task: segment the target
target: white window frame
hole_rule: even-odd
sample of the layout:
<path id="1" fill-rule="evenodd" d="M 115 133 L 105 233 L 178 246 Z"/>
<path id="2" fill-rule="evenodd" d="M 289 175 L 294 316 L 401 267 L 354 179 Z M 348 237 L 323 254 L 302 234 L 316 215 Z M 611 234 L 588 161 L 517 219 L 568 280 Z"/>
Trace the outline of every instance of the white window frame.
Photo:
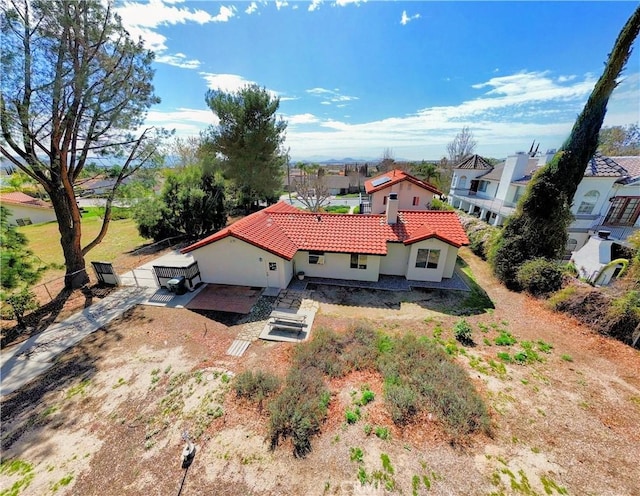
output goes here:
<path id="1" fill-rule="evenodd" d="M 350 268 L 354 269 L 367 270 L 367 254 L 358 254 L 352 253 L 350 256 Z"/>
<path id="2" fill-rule="evenodd" d="M 441 251 L 440 249 L 427 248 L 420 248 L 417 250 L 415 266 L 416 268 L 433 269 L 437 269 L 439 264 L 440 259 Z"/>

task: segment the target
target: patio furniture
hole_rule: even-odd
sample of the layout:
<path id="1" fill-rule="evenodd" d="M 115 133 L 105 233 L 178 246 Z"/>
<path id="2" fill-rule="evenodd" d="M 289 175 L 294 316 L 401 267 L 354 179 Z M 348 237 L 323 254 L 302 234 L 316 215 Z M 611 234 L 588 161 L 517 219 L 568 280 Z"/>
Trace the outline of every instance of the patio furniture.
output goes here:
<path id="1" fill-rule="evenodd" d="M 274 311 L 270 315 L 270 319 L 268 324 L 271 330 L 277 329 L 278 330 L 295 332 L 299 335 L 306 326 L 306 316 L 286 312 Z"/>

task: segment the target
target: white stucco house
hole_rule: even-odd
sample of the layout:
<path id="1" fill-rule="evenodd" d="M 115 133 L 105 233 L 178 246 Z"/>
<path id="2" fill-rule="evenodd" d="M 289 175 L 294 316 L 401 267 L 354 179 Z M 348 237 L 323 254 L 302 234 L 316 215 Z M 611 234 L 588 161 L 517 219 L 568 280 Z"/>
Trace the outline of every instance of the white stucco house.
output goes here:
<path id="1" fill-rule="evenodd" d="M 21 192 L 0 193 L 0 204 L 9 210 L 9 224 L 22 226 L 32 224 L 36 224 L 55 221 L 56 217 L 53 207 L 47 202 L 30 196 Z"/>
<path id="2" fill-rule="evenodd" d="M 369 179 L 365 183 L 365 189 L 368 199 L 361 206 L 361 213 L 370 213 L 379 214 L 385 212 L 388 198 L 392 193 L 398 196 L 399 210 L 408 211 L 428 210 L 434 197 L 439 197 L 443 195 L 436 187 L 409 174 L 399 169 L 395 169 Z"/>
<path id="3" fill-rule="evenodd" d="M 609 231 L 610 239 L 622 242 L 633 232 L 640 228 L 640 157 L 606 157 L 596 153 L 588 163 L 584 176 L 576 192 L 572 209 L 574 220 L 570 226 L 567 253 L 571 253 L 585 245 L 588 240 L 602 230 Z M 554 149 L 542 154 L 520 152 L 507 158 L 504 162 L 494 167 L 478 155 L 469 156 L 454 168 L 451 188 L 448 195 L 449 203 L 494 225 L 502 225 L 505 219 L 514 212 L 518 201 L 535 171 L 549 162 L 555 153 Z"/>
<path id="4" fill-rule="evenodd" d="M 397 195 L 390 194 L 386 203 L 386 211 L 381 214 L 357 214 L 349 215 L 307 212 L 280 202 L 248 216 L 214 234 L 183 249 L 181 253 L 190 253 L 198 265 L 202 281 L 206 283 L 285 288 L 297 273 L 302 272 L 307 276 L 346 280 L 377 281 L 381 275 L 403 276 L 408 280 L 437 282 L 453 276 L 458 249 L 461 245 L 468 244 L 468 240 L 456 213 L 452 211 L 420 211 L 400 210 Z"/>

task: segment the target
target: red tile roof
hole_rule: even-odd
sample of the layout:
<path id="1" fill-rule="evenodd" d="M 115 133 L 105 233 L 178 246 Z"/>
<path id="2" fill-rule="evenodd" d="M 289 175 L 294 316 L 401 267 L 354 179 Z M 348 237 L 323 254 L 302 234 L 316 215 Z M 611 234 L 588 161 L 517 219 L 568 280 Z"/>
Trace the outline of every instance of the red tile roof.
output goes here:
<path id="1" fill-rule="evenodd" d="M 411 175 L 399 169 L 395 169 L 393 170 L 379 175 L 365 181 L 365 189 L 367 194 L 370 194 L 401 182 L 406 181 L 410 182 L 437 195 L 441 195 L 444 194 L 434 186 Z M 377 181 L 384 178 L 388 179 L 387 181 L 374 187 L 374 183 L 378 184 Z"/>
<path id="2" fill-rule="evenodd" d="M 434 237 L 454 246 L 458 247 L 469 242 L 456 213 L 452 211 L 400 211 L 398 215 L 398 223 L 391 225 L 387 223 L 385 215 L 332 214 L 301 211 L 284 202 L 281 202 L 246 217 L 216 233 L 183 249 L 182 253 L 187 253 L 229 236 L 239 239 L 291 261 L 297 250 L 387 255 L 387 242 L 400 242 L 407 245 Z"/>
<path id="3" fill-rule="evenodd" d="M 18 205 L 22 205 L 40 208 L 45 208 L 49 209 L 53 207 L 49 203 L 39 199 L 30 196 L 24 193 L 20 192 L 12 192 L 8 193 L 4 193 L 0 194 L 0 203 L 8 203 Z"/>

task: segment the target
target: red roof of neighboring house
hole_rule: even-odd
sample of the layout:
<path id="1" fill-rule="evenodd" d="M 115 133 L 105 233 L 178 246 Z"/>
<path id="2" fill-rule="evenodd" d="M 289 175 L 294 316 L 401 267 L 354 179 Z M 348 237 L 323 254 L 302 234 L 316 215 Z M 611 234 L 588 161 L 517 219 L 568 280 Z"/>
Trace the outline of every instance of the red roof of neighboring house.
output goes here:
<path id="1" fill-rule="evenodd" d="M 456 213 L 452 211 L 399 211 L 398 222 L 391 225 L 387 223 L 385 215 L 331 214 L 302 211 L 284 202 L 280 202 L 246 217 L 216 233 L 183 249 L 181 253 L 187 253 L 229 236 L 235 237 L 290 261 L 298 250 L 387 255 L 387 242 L 396 242 L 410 244 L 434 237 L 454 246 L 458 247 L 469 242 Z"/>
<path id="2" fill-rule="evenodd" d="M 45 208 L 49 209 L 53 207 L 49 203 L 39 199 L 30 196 L 24 193 L 20 192 L 13 192 L 9 193 L 4 193 L 0 194 L 0 203 L 8 203 L 17 205 L 21 205 L 39 208 Z"/>
<path id="3" fill-rule="evenodd" d="M 406 181 L 410 182 L 437 195 L 441 195 L 444 194 L 434 186 L 411 175 L 399 169 L 394 169 L 394 170 L 381 174 L 370 179 L 365 182 L 365 189 L 367 194 L 370 194 L 401 182 Z"/>

